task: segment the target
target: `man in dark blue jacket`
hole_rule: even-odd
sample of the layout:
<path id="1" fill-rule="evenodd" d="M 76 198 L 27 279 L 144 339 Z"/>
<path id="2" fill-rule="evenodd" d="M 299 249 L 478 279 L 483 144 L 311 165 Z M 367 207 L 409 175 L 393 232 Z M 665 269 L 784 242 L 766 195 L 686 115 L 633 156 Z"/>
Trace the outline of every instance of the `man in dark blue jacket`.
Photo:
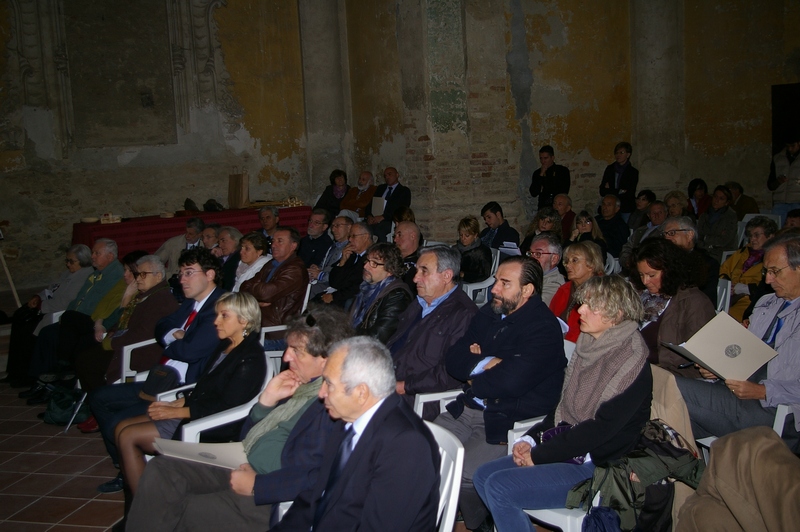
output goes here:
<path id="1" fill-rule="evenodd" d="M 540 298 L 543 274 L 539 262 L 527 257 L 513 256 L 501 263 L 495 276 L 496 282 L 492 289 L 493 299 L 490 305 L 486 305 L 473 317 L 465 335 L 450 348 L 446 356 L 446 369 L 453 378 L 466 383 L 460 396 L 446 407 L 448 412 L 441 414 L 434 422 L 455 434 L 465 446 L 465 459 L 459 505 L 467 527 L 475 531 L 489 514 L 472 486 L 472 476 L 479 465 L 507 454 L 507 433 L 517 421 L 548 414 L 556 405 L 560 396 L 566 363 L 561 329 L 556 318 Z"/>
<path id="2" fill-rule="evenodd" d="M 215 302 L 225 292 L 216 285 L 221 281 L 219 260 L 203 247 L 182 252 L 180 258 L 180 270 L 179 277 L 186 299 L 176 312 L 161 319 L 156 326 L 154 337 L 164 348 L 164 361 L 178 371 L 182 383 L 193 384 L 202 372 L 206 363 L 220 344 L 214 322 L 216 318 Z M 146 414 L 150 402 L 140 397 L 144 382 L 104 386 L 90 395 L 90 406 L 100 428 L 106 448 L 115 464 L 119 462 L 114 433 L 117 424 L 124 419 Z M 99 486 L 98 490 L 105 493 L 121 491 L 123 486 L 121 474 L 114 479 Z"/>

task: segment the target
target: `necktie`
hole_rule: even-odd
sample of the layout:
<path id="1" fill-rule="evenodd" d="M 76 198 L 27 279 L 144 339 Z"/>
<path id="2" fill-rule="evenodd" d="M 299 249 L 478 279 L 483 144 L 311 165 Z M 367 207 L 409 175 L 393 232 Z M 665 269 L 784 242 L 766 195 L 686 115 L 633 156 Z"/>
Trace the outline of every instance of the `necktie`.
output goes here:
<path id="1" fill-rule="evenodd" d="M 388 187 L 386 194 L 384 198 L 386 202 L 388 202 L 391 196 L 393 191 L 393 187 Z"/>
<path id="2" fill-rule="evenodd" d="M 330 494 L 352 453 L 352 442 L 355 432 L 351 424 L 347 430 L 338 450 L 337 457 L 333 464 L 325 489 L 318 503 L 315 513 L 314 524 L 313 528 L 316 528 L 324 512 L 329 501 Z"/>
<path id="3" fill-rule="evenodd" d="M 183 327 L 182 328 L 185 332 L 189 327 L 196 317 L 198 313 L 196 309 L 193 309 L 189 315 Z M 163 354 L 159 364 L 165 365 L 170 359 L 168 356 L 164 355 Z"/>
<path id="4" fill-rule="evenodd" d="M 784 319 L 777 316 L 791 303 L 789 301 L 785 301 L 778 312 L 777 312 L 762 339 L 766 343 L 771 347 L 774 347 L 778 332 L 779 332 L 783 325 Z"/>

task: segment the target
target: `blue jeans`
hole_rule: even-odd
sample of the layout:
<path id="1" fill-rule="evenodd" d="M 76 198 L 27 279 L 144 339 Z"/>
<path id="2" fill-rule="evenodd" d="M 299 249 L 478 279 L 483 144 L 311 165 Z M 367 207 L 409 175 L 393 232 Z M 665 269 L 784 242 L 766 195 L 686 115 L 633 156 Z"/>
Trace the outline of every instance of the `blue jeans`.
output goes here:
<path id="1" fill-rule="evenodd" d="M 145 382 L 135 382 L 122 384 L 108 385 L 93 391 L 89 398 L 90 408 L 97 421 L 100 428 L 104 443 L 109 454 L 115 464 L 120 463 L 114 435 L 115 428 L 119 422 L 129 418 L 146 414 L 148 408 L 151 403 L 139 397 L 139 393 Z"/>
<path id="2" fill-rule="evenodd" d="M 473 478 L 474 486 L 493 516 L 498 532 L 518 532 L 534 530 L 530 518 L 524 513 L 523 509 L 565 508 L 567 492 L 576 484 L 592 476 L 595 466 L 590 462 L 580 465 L 558 463 L 519 467 L 513 461 L 512 455 L 489 462 L 478 468 Z"/>

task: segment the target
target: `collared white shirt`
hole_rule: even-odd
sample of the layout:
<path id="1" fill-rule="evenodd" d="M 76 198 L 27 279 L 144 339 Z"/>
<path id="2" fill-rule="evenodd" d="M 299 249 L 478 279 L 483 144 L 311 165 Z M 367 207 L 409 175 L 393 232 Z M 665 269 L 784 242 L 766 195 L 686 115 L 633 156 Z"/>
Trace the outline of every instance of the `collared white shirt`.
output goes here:
<path id="1" fill-rule="evenodd" d="M 352 441 L 352 449 L 355 449 L 360 437 L 366 429 L 369 423 L 377 410 L 386 398 L 380 400 L 352 423 L 347 423 L 345 426 L 346 431 L 351 425 L 354 430 L 354 435 Z"/>

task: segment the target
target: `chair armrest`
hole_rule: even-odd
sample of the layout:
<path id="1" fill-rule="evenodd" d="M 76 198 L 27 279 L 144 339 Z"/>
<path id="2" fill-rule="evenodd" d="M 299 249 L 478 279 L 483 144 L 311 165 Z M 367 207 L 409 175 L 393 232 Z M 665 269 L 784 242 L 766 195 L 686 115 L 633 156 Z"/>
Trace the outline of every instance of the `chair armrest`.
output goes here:
<path id="1" fill-rule="evenodd" d="M 544 420 L 545 415 L 540 417 L 532 418 L 515 422 L 514 427 L 507 432 L 508 451 L 509 456 L 512 453 L 514 442 L 525 434 L 530 428 Z"/>
<path id="2" fill-rule="evenodd" d="M 182 428 L 182 441 L 199 443 L 201 432 L 229 423 L 243 419 L 247 416 L 253 406 L 257 401 L 260 394 L 257 394 L 252 400 L 245 404 L 192 421 L 186 424 Z"/>
<path id="3" fill-rule="evenodd" d="M 130 368 L 132 352 L 135 349 L 156 343 L 155 338 L 123 346 L 121 366 L 121 381 L 124 383 L 127 377 L 136 377 L 137 373 Z"/>
<path id="4" fill-rule="evenodd" d="M 789 406 L 786 404 L 779 404 L 777 407 L 776 413 L 773 425 L 773 429 L 779 437 L 783 437 L 783 431 L 785 422 L 787 417 L 789 413 Z"/>
<path id="5" fill-rule="evenodd" d="M 414 410 L 421 418 L 423 411 L 423 405 L 430 402 L 439 401 L 440 403 L 440 410 L 444 412 L 446 404 L 458 397 L 463 391 L 462 389 L 455 389 L 442 392 L 437 392 L 418 394 L 415 397 L 414 406 Z"/>
<path id="6" fill-rule="evenodd" d="M 177 392 L 188 390 L 194 388 L 195 384 L 194 383 L 179 387 L 163 392 L 159 393 L 156 397 L 156 401 L 174 401 L 177 397 Z"/>
<path id="7" fill-rule="evenodd" d="M 285 501 L 287 502 L 282 502 L 279 504 L 278 515 L 279 522 L 291 506 L 293 502 L 294 501 Z"/>

